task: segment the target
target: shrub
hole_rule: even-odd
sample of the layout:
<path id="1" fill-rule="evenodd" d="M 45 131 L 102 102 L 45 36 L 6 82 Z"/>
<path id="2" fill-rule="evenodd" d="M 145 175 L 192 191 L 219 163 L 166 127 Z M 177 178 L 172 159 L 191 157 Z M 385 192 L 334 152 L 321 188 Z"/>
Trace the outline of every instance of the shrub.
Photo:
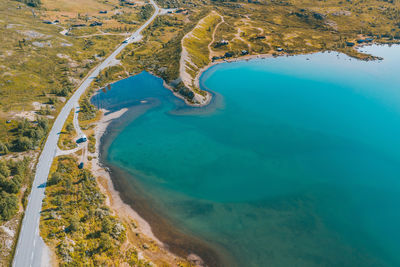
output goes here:
<path id="1" fill-rule="evenodd" d="M 104 251 L 105 251 L 109 250 L 112 246 L 112 241 L 111 237 L 107 234 L 105 233 L 101 233 L 100 237 L 99 248 Z"/>
<path id="2" fill-rule="evenodd" d="M 70 133 L 74 130 L 74 127 L 72 123 L 68 123 L 66 126 L 66 130 L 69 134 Z"/>
<path id="3" fill-rule="evenodd" d="M 57 101 L 58 100 L 54 97 L 50 97 L 48 100 L 47 104 L 54 105 Z"/>
<path id="4" fill-rule="evenodd" d="M 77 215 L 73 215 L 70 219 L 70 224 L 68 228 L 70 231 L 74 232 L 78 230 L 80 225 L 80 223 L 79 219 Z"/>
<path id="5" fill-rule="evenodd" d="M 112 227 L 112 223 L 111 220 L 107 217 L 105 217 L 102 221 L 102 231 L 103 233 L 107 233 L 107 234 L 111 232 L 113 225 Z"/>
<path id="6" fill-rule="evenodd" d="M 21 151 L 26 151 L 33 148 L 33 143 L 30 138 L 29 138 L 25 136 L 20 136 L 15 142 L 15 146 L 16 150 Z"/>
<path id="7" fill-rule="evenodd" d="M 56 95 L 59 96 L 65 97 L 69 95 L 70 91 L 68 88 L 65 87 L 60 90 L 56 92 Z"/>
<path id="8" fill-rule="evenodd" d="M 85 98 L 80 101 L 80 119 L 83 120 L 88 120 L 93 119 L 96 115 L 96 108 L 90 103 L 88 98 Z"/>
<path id="9" fill-rule="evenodd" d="M 56 172 L 55 173 L 54 172 L 50 178 L 49 177 L 48 184 L 50 186 L 55 185 L 59 183 L 62 179 L 62 177 L 60 173 Z"/>
<path id="10" fill-rule="evenodd" d="M 4 176 L 5 177 L 11 176 L 9 175 L 11 174 L 10 170 L 5 161 L 0 161 L 0 175 Z"/>
<path id="11" fill-rule="evenodd" d="M 0 154 L 7 154 L 9 152 L 8 147 L 6 144 L 0 141 Z"/>
<path id="12" fill-rule="evenodd" d="M 18 206 L 17 202 L 18 200 L 16 196 L 12 194 L 10 194 L 4 191 L 0 191 L 0 220 L 6 221 L 10 219 L 11 219 L 11 217 L 15 215 L 18 209 Z"/>

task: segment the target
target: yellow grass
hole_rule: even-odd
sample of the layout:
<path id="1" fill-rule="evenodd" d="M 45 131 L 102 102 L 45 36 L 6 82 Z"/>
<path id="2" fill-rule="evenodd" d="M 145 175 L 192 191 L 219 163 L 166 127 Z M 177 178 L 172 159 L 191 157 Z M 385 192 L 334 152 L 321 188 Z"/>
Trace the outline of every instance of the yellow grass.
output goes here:
<path id="1" fill-rule="evenodd" d="M 205 66 L 209 63 L 209 51 L 208 46 L 212 39 L 212 35 L 215 27 L 221 20 L 221 16 L 217 13 L 213 11 L 199 22 L 196 26 L 187 36 L 183 41 L 183 45 L 187 50 L 189 54 L 190 59 L 196 66 L 199 69 Z"/>
<path id="2" fill-rule="evenodd" d="M 112 4 L 118 4 L 118 1 L 114 0 L 107 1 L 106 5 L 104 1 L 90 0 L 42 0 L 42 4 L 46 9 L 53 10 L 61 10 L 64 12 L 71 12 L 84 14 L 87 13 L 97 13 L 101 10 L 109 10 L 112 8 Z"/>

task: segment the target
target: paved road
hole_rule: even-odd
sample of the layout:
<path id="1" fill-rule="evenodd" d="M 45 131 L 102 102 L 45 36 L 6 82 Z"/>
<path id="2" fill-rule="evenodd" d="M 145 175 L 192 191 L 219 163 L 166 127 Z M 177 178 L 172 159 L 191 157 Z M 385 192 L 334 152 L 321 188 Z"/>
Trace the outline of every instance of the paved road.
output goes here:
<path id="1" fill-rule="evenodd" d="M 100 71 L 113 64 L 117 55 L 130 43 L 136 41 L 141 37 L 140 33 L 151 23 L 160 12 L 159 8 L 153 0 L 149 2 L 154 6 L 155 11 L 151 18 L 144 23 L 141 27 L 132 34 L 126 42 L 121 44 L 113 53 L 92 71 L 75 92 L 61 110 L 50 131 L 37 165 L 36 172 L 32 188 L 22 225 L 21 231 L 19 237 L 13 262 L 13 267 L 27 267 L 32 266 L 36 267 L 43 266 L 48 264 L 46 257 L 42 257 L 46 251 L 46 247 L 43 240 L 40 236 L 39 231 L 39 227 L 40 213 L 45 191 L 45 186 L 51 165 L 56 154 L 59 135 L 66 120 L 71 110 L 78 102 L 81 96 L 98 75 Z"/>

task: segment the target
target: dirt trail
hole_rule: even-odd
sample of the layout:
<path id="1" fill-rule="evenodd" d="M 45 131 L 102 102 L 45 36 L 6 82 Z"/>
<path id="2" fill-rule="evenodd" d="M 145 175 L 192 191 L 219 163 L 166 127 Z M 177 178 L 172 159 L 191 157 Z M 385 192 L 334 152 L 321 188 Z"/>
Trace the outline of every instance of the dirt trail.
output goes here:
<path id="1" fill-rule="evenodd" d="M 188 32 L 182 39 L 181 42 L 182 52 L 181 50 L 180 64 L 179 71 L 180 77 L 185 86 L 190 89 L 194 93 L 194 97 L 195 105 L 204 105 L 210 101 L 211 96 L 207 91 L 205 96 L 195 92 L 195 88 L 197 87 L 195 83 L 195 78 L 188 72 L 192 71 L 196 73 L 201 69 L 194 64 L 187 49 L 184 45 L 185 39 L 193 37 L 199 39 L 199 37 L 195 36 L 193 33 L 197 28 L 202 27 L 208 17 L 212 14 L 217 14 L 223 21 L 223 17 L 215 11 L 211 11 L 210 13 L 199 21 L 192 31 Z M 208 47 L 209 55 L 211 52 L 211 45 L 214 40 L 215 30 L 214 28 L 211 41 L 208 45 L 207 43 Z M 216 28 L 221 24 L 219 23 L 214 27 Z"/>
<path id="2" fill-rule="evenodd" d="M 210 61 L 212 60 L 213 54 L 212 48 L 211 46 L 215 41 L 215 36 L 216 32 L 221 24 L 225 22 L 224 19 L 224 17 L 219 14 L 220 13 L 216 13 L 220 16 L 221 20 L 215 27 L 212 35 L 212 39 L 210 43 L 208 44 L 209 56 Z"/>

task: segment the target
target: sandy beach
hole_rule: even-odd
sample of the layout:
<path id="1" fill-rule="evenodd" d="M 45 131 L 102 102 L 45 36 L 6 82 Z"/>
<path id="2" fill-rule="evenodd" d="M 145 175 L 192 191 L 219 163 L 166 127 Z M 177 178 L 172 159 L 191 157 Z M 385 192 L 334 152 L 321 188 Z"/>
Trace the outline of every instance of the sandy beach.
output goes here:
<path id="1" fill-rule="evenodd" d="M 188 261 L 194 266 L 205 266 L 203 261 L 200 257 L 193 253 L 185 255 L 180 253 L 179 256 L 171 251 L 169 246 L 158 239 L 154 233 L 150 224 L 137 212 L 121 198 L 120 192 L 116 190 L 110 174 L 111 170 L 102 165 L 100 159 L 101 140 L 111 122 L 125 114 L 129 110 L 126 108 L 110 113 L 106 110 L 101 110 L 102 114 L 100 119 L 96 123 L 94 131 L 96 140 L 95 153 L 88 153 L 92 157 L 91 166 L 91 170 L 97 179 L 101 191 L 106 197 L 106 203 L 118 217 L 128 225 L 133 225 L 133 227 L 128 227 L 127 232 L 129 242 L 136 246 L 142 257 L 149 259 L 156 263 L 159 262 L 166 262 L 172 266 L 179 266 L 183 263 Z M 148 249 L 148 247 L 154 248 L 155 245 L 157 249 Z M 141 244 L 146 241 L 145 245 Z"/>
<path id="2" fill-rule="evenodd" d="M 200 78 L 204 72 L 208 70 L 211 67 L 218 64 L 234 62 L 246 60 L 256 59 L 267 58 L 271 58 L 273 55 L 269 53 L 269 54 L 252 55 L 248 55 L 237 58 L 230 58 L 222 60 L 215 61 L 210 63 L 201 69 L 200 70 L 197 74 L 194 81 L 196 87 L 200 88 Z M 211 100 L 210 98 L 208 101 L 208 102 L 203 105 L 204 106 L 208 104 Z"/>
<path id="3" fill-rule="evenodd" d="M 97 123 L 95 130 L 96 147 L 96 151 L 94 157 L 92 161 L 92 173 L 97 177 L 101 177 L 105 178 L 107 182 L 106 186 L 103 186 L 103 191 L 106 192 L 108 197 L 106 201 L 109 206 L 119 213 L 123 215 L 128 216 L 138 222 L 139 228 L 142 233 L 151 238 L 161 245 L 162 243 L 156 238 L 152 232 L 149 224 L 142 218 L 130 207 L 122 201 L 120 197 L 118 192 L 114 189 L 109 172 L 101 165 L 98 157 L 99 153 L 100 140 L 112 120 L 118 118 L 124 114 L 127 110 L 127 107 L 118 111 L 105 115 L 108 111 L 102 110 L 103 114 L 101 118 Z"/>

